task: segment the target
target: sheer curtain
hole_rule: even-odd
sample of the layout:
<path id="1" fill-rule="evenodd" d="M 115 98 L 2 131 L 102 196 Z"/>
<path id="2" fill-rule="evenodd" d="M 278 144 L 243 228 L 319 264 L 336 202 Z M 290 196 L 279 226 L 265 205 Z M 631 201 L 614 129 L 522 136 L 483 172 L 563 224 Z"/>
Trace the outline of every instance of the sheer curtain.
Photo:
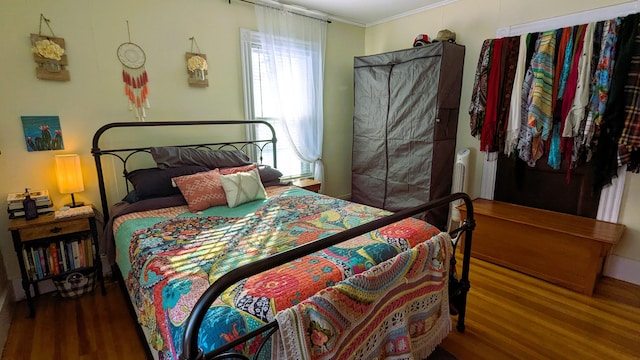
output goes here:
<path id="1" fill-rule="evenodd" d="M 323 126 L 323 78 L 327 23 L 321 20 L 310 18 L 267 6 L 254 6 L 257 20 L 261 44 L 268 56 L 267 64 L 272 69 L 268 72 L 275 76 L 277 98 L 285 136 L 292 144 L 297 156 L 302 160 L 313 164 L 314 178 L 324 184 L 324 168 L 322 160 Z"/>

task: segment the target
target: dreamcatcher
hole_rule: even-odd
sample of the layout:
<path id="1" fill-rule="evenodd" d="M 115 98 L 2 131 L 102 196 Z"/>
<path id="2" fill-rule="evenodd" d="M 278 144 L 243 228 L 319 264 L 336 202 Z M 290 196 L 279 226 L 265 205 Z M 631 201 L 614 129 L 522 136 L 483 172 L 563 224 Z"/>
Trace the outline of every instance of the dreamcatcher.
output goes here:
<path id="1" fill-rule="evenodd" d="M 138 45 L 131 42 L 128 21 L 127 26 L 129 37 L 129 41 L 120 45 L 117 50 L 117 56 L 123 67 L 122 74 L 122 79 L 125 85 L 125 94 L 129 100 L 129 109 L 135 112 L 136 117 L 139 121 L 143 121 L 146 116 L 145 108 L 150 108 L 148 97 L 148 75 L 145 69 L 146 55 L 142 48 Z"/>

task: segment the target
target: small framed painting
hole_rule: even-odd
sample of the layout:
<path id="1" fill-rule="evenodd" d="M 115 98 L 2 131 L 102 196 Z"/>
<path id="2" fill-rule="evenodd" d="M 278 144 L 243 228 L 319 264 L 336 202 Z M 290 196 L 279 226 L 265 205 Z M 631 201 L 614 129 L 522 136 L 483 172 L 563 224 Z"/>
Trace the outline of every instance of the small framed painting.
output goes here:
<path id="1" fill-rule="evenodd" d="M 63 139 L 62 134 L 59 117 L 57 116 L 21 116 L 26 144 L 27 148 L 29 152 L 35 151 L 58 150 L 64 149 Z"/>

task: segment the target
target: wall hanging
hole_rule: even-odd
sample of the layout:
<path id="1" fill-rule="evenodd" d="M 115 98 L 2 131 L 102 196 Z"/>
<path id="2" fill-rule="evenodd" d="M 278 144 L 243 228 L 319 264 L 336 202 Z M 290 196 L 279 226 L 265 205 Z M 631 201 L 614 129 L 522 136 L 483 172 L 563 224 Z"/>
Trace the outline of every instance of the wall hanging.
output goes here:
<path id="1" fill-rule="evenodd" d="M 147 115 L 145 110 L 150 108 L 148 97 L 148 75 L 145 68 L 146 59 L 146 55 L 143 49 L 138 45 L 132 42 L 131 39 L 128 20 L 127 27 L 129 41 L 121 44 L 117 50 L 117 56 L 122 65 L 122 78 L 125 85 L 125 93 L 129 100 L 129 110 L 133 111 L 138 121 L 143 121 Z"/>
<path id="2" fill-rule="evenodd" d="M 65 51 L 65 43 L 64 38 L 56 37 L 52 29 L 49 24 L 50 19 L 45 18 L 43 14 L 40 14 L 39 33 L 30 35 L 33 57 L 37 65 L 36 69 L 36 75 L 38 79 L 60 81 L 70 81 L 70 76 L 69 72 L 66 68 L 68 61 Z M 43 21 L 51 33 L 51 36 L 42 35 L 42 25 Z"/>
<path id="3" fill-rule="evenodd" d="M 207 77 L 208 73 L 208 66 L 205 54 L 201 53 L 200 49 L 196 41 L 195 37 L 190 37 L 191 43 L 191 52 L 186 52 L 187 70 L 189 75 L 188 80 L 189 85 L 193 87 L 208 87 L 208 81 Z M 198 52 L 194 52 L 194 45 L 197 51 Z"/>

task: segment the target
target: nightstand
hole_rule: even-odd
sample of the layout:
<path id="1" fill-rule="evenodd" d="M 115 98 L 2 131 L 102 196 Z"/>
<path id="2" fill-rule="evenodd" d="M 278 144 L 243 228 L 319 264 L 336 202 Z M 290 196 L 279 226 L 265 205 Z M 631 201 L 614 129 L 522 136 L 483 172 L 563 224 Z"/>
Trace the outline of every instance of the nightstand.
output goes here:
<path id="1" fill-rule="evenodd" d="M 106 292 L 98 248 L 98 240 L 95 214 L 91 213 L 56 219 L 54 212 L 43 214 L 32 220 L 27 220 L 23 218 L 11 219 L 9 225 L 22 277 L 22 284 L 26 295 L 31 317 L 35 316 L 35 310 L 31 293 L 31 284 L 33 286 L 36 298 L 39 294 L 38 283 L 43 280 L 51 279 L 55 276 L 69 274 L 75 271 L 94 269 L 103 294 L 104 296 Z"/>
<path id="2" fill-rule="evenodd" d="M 320 189 L 321 185 L 321 183 L 320 182 L 310 178 L 302 178 L 304 179 L 300 179 L 293 181 L 293 185 L 311 191 L 318 193 Z"/>

